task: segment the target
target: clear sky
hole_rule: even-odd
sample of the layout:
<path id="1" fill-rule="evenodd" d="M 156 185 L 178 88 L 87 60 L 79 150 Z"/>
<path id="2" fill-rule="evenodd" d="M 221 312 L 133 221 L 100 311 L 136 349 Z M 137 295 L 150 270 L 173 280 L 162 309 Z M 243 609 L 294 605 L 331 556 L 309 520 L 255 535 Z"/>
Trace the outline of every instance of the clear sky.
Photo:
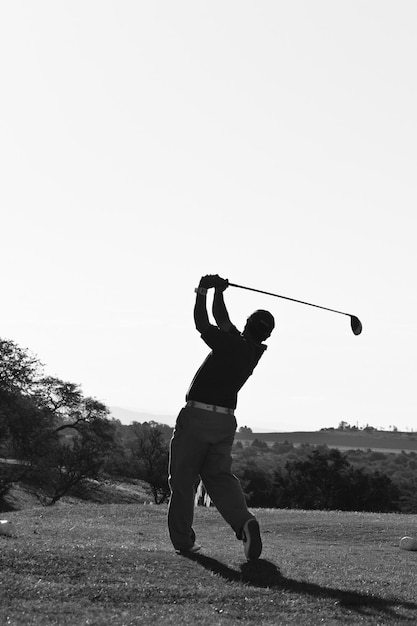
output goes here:
<path id="1" fill-rule="evenodd" d="M 234 282 L 352 313 L 362 320 L 364 331 L 358 338 L 352 334 L 347 317 L 229 287 L 225 295 L 232 321 L 242 328 L 249 313 L 258 308 L 269 308 L 278 322 L 263 360 L 240 394 L 236 419 L 256 430 L 312 430 L 340 423 L 416 429 L 417 311 L 416 278 L 417 172 L 417 3 L 413 0 L 276 0 L 146 1 L 134 0 L 15 0 L 0 4 L 0 164 L 1 302 L 0 335 L 30 349 L 45 365 L 46 373 L 80 384 L 84 392 L 110 405 L 175 416 L 183 404 L 186 390 L 207 349 L 193 326 L 194 289 L 203 273 L 218 273 Z"/>

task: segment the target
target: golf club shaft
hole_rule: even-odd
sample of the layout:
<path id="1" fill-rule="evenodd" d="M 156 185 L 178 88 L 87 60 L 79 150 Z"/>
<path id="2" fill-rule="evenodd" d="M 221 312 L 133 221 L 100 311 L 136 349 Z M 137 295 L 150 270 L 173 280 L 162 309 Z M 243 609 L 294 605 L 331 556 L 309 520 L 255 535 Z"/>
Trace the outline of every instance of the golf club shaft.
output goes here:
<path id="1" fill-rule="evenodd" d="M 337 310 L 326 307 L 321 306 L 307 302 L 299 300 L 285 296 L 248 287 L 236 284 L 229 282 L 228 285 L 230 286 L 252 291 L 266 295 L 272 296 L 306 305 L 325 310 L 336 313 L 342 314 L 351 317 L 351 314 Z"/>

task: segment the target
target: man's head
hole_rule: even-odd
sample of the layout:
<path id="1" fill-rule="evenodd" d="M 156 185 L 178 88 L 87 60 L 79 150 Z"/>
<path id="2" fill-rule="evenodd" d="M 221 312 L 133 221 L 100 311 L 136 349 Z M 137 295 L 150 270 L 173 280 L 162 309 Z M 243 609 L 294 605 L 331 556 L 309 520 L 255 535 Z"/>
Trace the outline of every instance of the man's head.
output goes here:
<path id="1" fill-rule="evenodd" d="M 271 334 L 275 326 L 274 318 L 271 313 L 265 310 L 257 310 L 251 314 L 247 320 L 244 332 L 248 332 L 252 338 L 259 342 L 266 340 Z"/>

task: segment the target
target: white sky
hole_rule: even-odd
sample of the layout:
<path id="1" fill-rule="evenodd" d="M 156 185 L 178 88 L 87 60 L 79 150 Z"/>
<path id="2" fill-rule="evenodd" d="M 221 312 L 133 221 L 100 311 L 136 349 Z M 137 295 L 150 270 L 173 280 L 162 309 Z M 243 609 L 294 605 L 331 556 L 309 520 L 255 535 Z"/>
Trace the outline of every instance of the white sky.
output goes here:
<path id="1" fill-rule="evenodd" d="M 203 273 L 218 273 L 234 282 L 353 313 L 361 319 L 365 330 L 358 338 L 352 334 L 347 317 L 231 288 L 225 294 L 232 320 L 240 327 L 255 308 L 268 308 L 278 320 L 266 354 L 239 397 L 237 420 L 257 430 L 312 430 L 346 421 L 353 424 L 415 429 L 417 401 L 415 392 L 417 339 L 416 252 L 417 78 L 417 2 L 402 0 L 169 1 L 15 0 L 0 4 L 0 86 L 1 335 L 33 351 L 45 365 L 46 373 L 81 384 L 84 392 L 110 405 L 175 415 L 183 404 L 186 389 L 208 350 L 193 327 L 194 288 Z"/>

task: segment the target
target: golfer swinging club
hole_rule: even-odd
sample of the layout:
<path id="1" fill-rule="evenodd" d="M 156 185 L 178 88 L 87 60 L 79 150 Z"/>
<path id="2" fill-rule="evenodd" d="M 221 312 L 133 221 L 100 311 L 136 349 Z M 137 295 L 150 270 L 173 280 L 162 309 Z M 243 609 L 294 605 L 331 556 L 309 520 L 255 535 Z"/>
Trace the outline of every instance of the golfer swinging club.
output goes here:
<path id="1" fill-rule="evenodd" d="M 169 479 L 171 494 L 168 512 L 168 524 L 171 541 L 177 553 L 192 553 L 202 549 L 196 542 L 193 526 L 195 486 L 199 476 L 215 506 L 243 543 L 246 559 L 256 559 L 261 555 L 262 547 L 259 525 L 253 514 L 249 511 L 238 479 L 231 472 L 232 461 L 231 452 L 237 425 L 234 413 L 237 403 L 237 394 L 251 374 L 267 347 L 262 342 L 269 337 L 275 325 L 273 316 L 267 311 L 259 310 L 250 315 L 242 333 L 231 323 L 223 298 L 223 293 L 229 282 L 217 275 L 207 275 L 202 277 L 195 291 L 197 295 L 194 310 L 195 325 L 205 343 L 210 347 L 211 351 L 197 372 L 186 395 L 186 405 L 179 413 L 170 446 Z M 217 325 L 210 324 L 206 304 L 206 295 L 209 288 L 214 288 L 212 313 Z"/>

